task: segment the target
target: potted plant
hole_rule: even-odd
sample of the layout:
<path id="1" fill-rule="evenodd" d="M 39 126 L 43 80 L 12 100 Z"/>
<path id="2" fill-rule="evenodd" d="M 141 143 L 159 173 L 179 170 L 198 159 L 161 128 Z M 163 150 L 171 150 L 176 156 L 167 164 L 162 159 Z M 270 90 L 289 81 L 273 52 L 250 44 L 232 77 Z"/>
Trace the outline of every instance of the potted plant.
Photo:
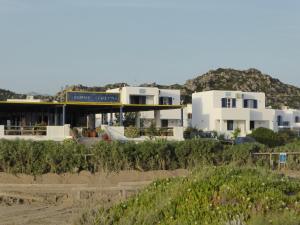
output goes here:
<path id="1" fill-rule="evenodd" d="M 100 128 L 102 127 L 97 127 L 96 130 L 98 137 L 99 137 L 103 136 L 101 135 L 104 134 L 105 131 L 102 129 Z"/>
<path id="2" fill-rule="evenodd" d="M 96 130 L 90 130 L 89 133 L 89 137 L 95 138 L 96 136 L 97 138 L 97 134 Z"/>

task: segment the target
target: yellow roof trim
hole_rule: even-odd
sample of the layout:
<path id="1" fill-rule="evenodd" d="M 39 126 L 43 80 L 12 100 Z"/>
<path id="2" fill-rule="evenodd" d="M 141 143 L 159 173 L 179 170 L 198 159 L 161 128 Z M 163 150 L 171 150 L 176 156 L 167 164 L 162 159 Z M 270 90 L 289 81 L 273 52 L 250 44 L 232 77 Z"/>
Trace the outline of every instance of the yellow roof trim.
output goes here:
<path id="1" fill-rule="evenodd" d="M 123 104 L 123 106 L 131 106 L 135 107 L 139 106 L 150 107 L 157 107 L 172 108 L 180 108 L 184 105 L 167 105 L 151 104 Z"/>
<path id="2" fill-rule="evenodd" d="M 96 106 L 120 106 L 121 108 L 122 104 L 121 103 L 107 102 L 102 102 L 104 103 L 100 102 L 98 103 L 96 102 L 64 102 L 61 104 L 68 105 L 81 105 Z"/>
<path id="3" fill-rule="evenodd" d="M 14 104 L 33 105 L 69 105 L 96 106 L 105 106 L 132 107 L 137 107 L 144 108 L 151 107 L 170 108 L 181 108 L 185 106 L 183 105 L 169 105 L 149 104 L 125 104 L 110 102 L 97 103 L 95 102 L 32 102 L 14 101 L 0 101 L 0 104 L 8 104 L 12 105 Z"/>

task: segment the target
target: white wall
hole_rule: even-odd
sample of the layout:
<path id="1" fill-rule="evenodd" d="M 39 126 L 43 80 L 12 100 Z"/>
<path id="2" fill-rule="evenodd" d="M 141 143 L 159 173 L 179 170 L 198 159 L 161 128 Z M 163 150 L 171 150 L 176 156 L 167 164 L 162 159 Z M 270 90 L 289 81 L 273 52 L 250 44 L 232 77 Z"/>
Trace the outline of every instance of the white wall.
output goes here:
<path id="1" fill-rule="evenodd" d="M 246 99 L 254 99 L 258 100 L 258 109 L 265 109 L 265 93 L 257 92 L 251 92 L 231 91 L 220 91 L 216 91 L 201 92 L 204 93 L 210 93 L 213 95 L 213 99 L 211 99 L 213 102 L 213 107 L 216 108 L 220 108 L 222 107 L 221 103 L 221 99 L 224 98 L 236 98 L 236 103 L 237 107 L 235 108 L 243 108 L 243 100 Z"/>
<path id="2" fill-rule="evenodd" d="M 206 130 L 213 130 L 215 125 L 211 114 L 214 108 L 213 96 L 213 92 L 198 92 L 200 93 L 196 93 L 192 94 L 192 126 L 199 129 Z"/>
<path id="3" fill-rule="evenodd" d="M 233 128 L 241 128 L 241 136 L 245 136 L 246 134 L 251 133 L 250 126 L 250 121 L 255 121 L 255 126 L 256 128 L 260 126 L 274 129 L 274 123 L 275 111 L 271 109 L 266 109 L 265 104 L 265 94 L 263 93 L 233 91 L 209 91 L 205 92 L 195 93 L 192 96 L 192 105 L 193 115 L 192 126 L 205 131 L 217 131 L 226 135 L 229 136 L 233 133 L 227 130 L 227 121 L 230 120 L 234 121 Z M 236 99 L 236 108 L 222 108 L 222 98 L 227 98 Z M 244 99 L 253 99 L 257 100 L 258 106 L 256 109 L 250 108 L 244 108 Z"/>
<path id="4" fill-rule="evenodd" d="M 47 126 L 47 133 L 45 136 L 41 136 L 35 135 L 37 136 L 29 135 L 5 135 L 4 132 L 4 126 L 0 126 L 0 138 L 11 140 L 21 139 L 24 140 L 43 141 L 49 140 L 58 141 L 63 141 L 63 140 L 72 138 L 71 136 L 70 125 L 67 125 L 63 126 Z"/>
<path id="5" fill-rule="evenodd" d="M 183 125 L 185 128 L 190 127 L 192 127 L 192 119 L 190 119 L 188 118 L 188 114 L 192 114 L 192 104 L 187 104 L 183 109 Z"/>
<path id="6" fill-rule="evenodd" d="M 274 126 L 275 130 L 277 130 L 279 129 L 277 121 L 277 117 L 280 115 L 282 117 L 282 121 L 285 122 L 289 122 L 289 127 L 291 128 L 295 128 L 299 129 L 300 127 L 300 123 L 296 123 L 295 120 L 296 117 L 298 116 L 300 119 L 300 110 L 290 109 L 283 109 L 281 110 L 275 110 L 274 121 Z"/>
<path id="7" fill-rule="evenodd" d="M 124 136 L 125 130 L 123 126 L 112 126 L 102 125 L 101 128 L 102 129 L 110 136 L 112 140 L 125 140 L 128 139 Z"/>
<path id="8" fill-rule="evenodd" d="M 147 96 L 146 103 L 147 104 L 158 104 L 159 89 L 155 87 L 122 87 L 120 91 L 121 95 L 121 102 L 124 104 L 130 104 L 130 96 L 132 95 L 136 95 Z M 110 92 L 110 90 L 107 91 Z"/>
<path id="9" fill-rule="evenodd" d="M 136 95 L 147 96 L 146 103 L 152 105 L 152 104 L 157 105 L 159 104 L 159 97 L 172 97 L 172 105 L 180 105 L 180 90 L 160 89 L 153 87 L 121 87 L 123 88 L 111 89 L 106 92 L 121 93 L 121 102 L 124 104 L 130 104 L 130 95 Z M 140 119 L 153 120 L 155 121 L 157 127 L 160 127 L 162 119 L 169 120 L 169 127 L 178 126 L 181 124 L 181 109 L 176 109 L 174 110 L 170 110 L 150 111 L 146 111 L 140 112 Z"/>
<path id="10" fill-rule="evenodd" d="M 4 128 L 5 126 L 4 125 L 0 125 L 0 137 L 1 139 L 4 135 Z"/>

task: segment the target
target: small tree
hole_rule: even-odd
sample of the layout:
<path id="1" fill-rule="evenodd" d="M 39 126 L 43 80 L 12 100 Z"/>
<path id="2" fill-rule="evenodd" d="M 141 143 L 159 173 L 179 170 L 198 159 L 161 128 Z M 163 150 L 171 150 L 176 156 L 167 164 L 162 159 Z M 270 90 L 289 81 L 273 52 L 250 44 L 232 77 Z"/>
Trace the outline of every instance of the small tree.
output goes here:
<path id="1" fill-rule="evenodd" d="M 158 136 L 158 132 L 156 126 L 157 125 L 153 122 L 151 122 L 151 125 L 147 128 L 146 129 L 146 135 L 150 137 L 150 139 L 153 139 L 153 137 Z"/>
<path id="2" fill-rule="evenodd" d="M 238 137 L 239 137 L 241 133 L 241 129 L 240 128 L 236 128 L 232 133 L 232 137 L 234 140 Z"/>

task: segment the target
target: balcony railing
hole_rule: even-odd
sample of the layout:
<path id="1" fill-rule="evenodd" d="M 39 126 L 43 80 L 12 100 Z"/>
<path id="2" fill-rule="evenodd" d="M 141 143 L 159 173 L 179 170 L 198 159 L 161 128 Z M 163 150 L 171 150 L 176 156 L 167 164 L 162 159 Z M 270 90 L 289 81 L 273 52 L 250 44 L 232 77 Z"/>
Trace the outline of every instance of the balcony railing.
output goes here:
<path id="1" fill-rule="evenodd" d="M 4 135 L 13 136 L 46 136 L 47 134 L 47 127 L 45 126 L 5 126 L 4 129 Z"/>
<path id="2" fill-rule="evenodd" d="M 174 136 L 174 131 L 172 127 L 167 127 L 165 128 L 140 128 L 140 135 L 143 136 L 165 136 L 167 137 Z"/>

